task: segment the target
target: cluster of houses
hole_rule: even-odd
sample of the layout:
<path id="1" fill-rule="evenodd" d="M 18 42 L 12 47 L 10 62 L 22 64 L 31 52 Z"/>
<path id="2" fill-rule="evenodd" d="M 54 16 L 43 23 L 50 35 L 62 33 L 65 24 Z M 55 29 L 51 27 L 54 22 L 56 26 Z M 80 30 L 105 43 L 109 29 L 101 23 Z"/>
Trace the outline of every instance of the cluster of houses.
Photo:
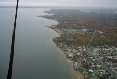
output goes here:
<path id="1" fill-rule="evenodd" d="M 97 53 L 98 55 L 97 56 L 101 59 L 99 60 L 103 61 L 106 66 L 115 73 L 117 74 L 117 48 L 113 47 L 109 48 L 100 48 L 98 52 Z"/>
<path id="2" fill-rule="evenodd" d="M 68 59 L 73 60 L 74 63 L 73 66 L 76 71 L 78 70 L 79 71 L 84 75 L 84 78 L 95 79 L 112 79 L 112 78 L 114 79 L 117 74 L 117 48 L 112 46 L 111 47 L 107 46 L 103 46 L 99 47 L 101 46 L 94 47 L 87 49 L 87 47 L 85 46 L 80 46 L 76 48 L 78 49 L 76 49 L 71 46 L 67 46 L 66 44 L 60 43 L 59 45 L 62 50 L 64 50 L 64 53 Z M 84 34 L 89 31 L 87 30 L 89 29 L 62 29 L 54 28 L 54 26 L 52 27 L 50 27 L 61 35 L 63 34 L 76 33 L 80 33 Z M 103 33 L 104 32 L 98 31 L 99 33 Z"/>
<path id="3" fill-rule="evenodd" d="M 116 74 L 117 74 L 117 48 L 113 47 L 115 48 L 110 47 L 112 48 L 93 48 L 92 47 L 91 52 L 93 55 L 89 55 L 91 54 L 87 53 L 87 49 L 84 47 L 79 46 L 79 50 L 74 49 L 69 47 L 66 46 L 68 45 L 65 45 L 61 44 L 61 45 L 63 48 L 65 52 L 65 54 L 67 57 L 68 58 L 74 61 L 74 66 L 73 64 L 74 69 L 80 71 L 82 69 L 81 73 L 83 74 L 86 79 L 89 75 L 92 76 L 92 79 L 98 79 L 102 78 L 106 76 L 106 79 L 111 79 L 110 76 L 111 78 L 111 73 L 109 73 L 112 72 Z M 107 68 L 106 70 L 105 66 L 109 68 L 108 69 L 110 72 L 107 71 Z"/>

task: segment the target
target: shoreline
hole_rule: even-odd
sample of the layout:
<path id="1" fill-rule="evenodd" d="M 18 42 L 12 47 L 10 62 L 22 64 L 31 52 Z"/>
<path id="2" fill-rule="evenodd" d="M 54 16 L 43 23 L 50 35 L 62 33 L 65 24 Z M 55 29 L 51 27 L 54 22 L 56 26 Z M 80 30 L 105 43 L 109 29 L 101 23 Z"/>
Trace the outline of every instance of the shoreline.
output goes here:
<path id="1" fill-rule="evenodd" d="M 58 33 L 54 30 L 47 26 L 45 27 L 53 31 L 56 35 L 56 37 L 60 37 L 60 34 Z M 53 39 L 53 38 L 52 37 L 52 39 Z"/>
<path id="2" fill-rule="evenodd" d="M 43 18 L 45 18 L 54 20 L 58 22 L 58 25 L 47 26 L 50 27 L 48 28 L 54 31 L 54 32 L 58 35 L 54 35 L 53 39 L 51 39 L 55 46 L 54 47 L 58 48 L 58 49 L 61 54 L 65 54 L 66 61 L 64 62 L 68 63 L 68 67 L 70 63 L 70 68 L 67 70 L 70 70 L 76 73 L 76 72 L 80 72 L 83 79 L 85 78 L 89 79 L 102 78 L 104 77 L 109 78 L 113 75 L 113 79 L 115 77 L 116 79 L 116 72 L 114 72 L 116 69 L 113 60 L 116 60 L 115 53 L 116 49 L 117 51 L 116 43 L 112 43 L 115 42 L 116 42 L 116 32 L 114 28 L 116 26 L 112 24 L 115 23 L 116 25 L 116 23 L 114 19 L 111 19 L 112 22 L 108 21 L 108 24 L 106 20 L 102 17 L 104 17 L 107 19 L 114 17 L 114 16 L 110 14 L 108 18 L 106 15 L 108 15 L 102 12 L 103 15 L 105 16 L 99 17 L 102 14 L 93 13 L 89 13 L 85 14 L 83 11 L 67 9 L 54 9 L 52 10 L 46 11 L 46 13 L 53 14 L 52 16 L 43 16 Z M 109 55 L 111 57 L 110 60 L 111 65 L 110 63 L 108 66 L 112 68 L 110 69 L 106 68 L 107 65 L 104 64 L 103 63 L 103 62 L 108 63 L 108 57 L 107 58 L 103 58 L 104 55 L 107 56 Z M 92 42 L 89 47 L 88 45 L 90 41 L 93 36 L 94 36 L 93 42 Z M 77 75 L 73 74 L 72 72 L 71 76 L 72 74 L 72 78 L 76 79 L 80 79 L 77 77 L 78 78 L 74 78 Z M 107 30 L 111 28 L 107 27 L 104 26 L 106 26 L 112 26 L 114 27 L 110 29 L 112 30 Z M 105 37 L 108 39 L 109 40 L 105 40 Z M 93 17 L 90 17 L 94 15 L 97 15 Z M 92 54 L 94 53 L 100 53 L 98 54 Z M 60 33 L 60 37 L 55 37 L 58 36 L 59 36 Z M 87 22 L 89 22 L 88 24 L 87 26 Z M 100 29 L 98 28 L 102 28 L 102 30 Z M 81 16 L 85 15 L 84 16 L 84 17 Z M 102 21 L 99 20 L 102 19 Z M 100 23 L 101 25 L 101 26 L 99 25 Z M 73 77 L 73 75 L 75 75 L 75 76 Z M 94 32 L 96 31 L 97 33 Z M 102 53 L 99 52 L 101 51 Z M 100 60 L 101 57 L 101 62 Z M 103 38 L 104 40 L 102 40 Z M 108 53 L 107 51 L 108 49 Z M 96 30 L 97 29 L 99 30 Z"/>
<path id="3" fill-rule="evenodd" d="M 74 79 L 84 79 L 83 75 L 78 71 L 75 71 L 73 67 L 73 61 L 68 59 L 67 60 L 67 61 L 69 64 L 71 74 L 72 74 Z M 61 54 L 66 57 L 66 55 L 65 55 L 63 50 L 62 50 L 58 47 L 57 47 L 55 43 L 53 42 L 53 38 L 51 38 L 50 42 L 55 46 L 56 46 L 56 47 L 60 54 Z M 56 37 L 59 37 L 61 35 L 54 30 L 49 27 L 46 27 L 49 29 L 53 31 L 56 35 Z"/>

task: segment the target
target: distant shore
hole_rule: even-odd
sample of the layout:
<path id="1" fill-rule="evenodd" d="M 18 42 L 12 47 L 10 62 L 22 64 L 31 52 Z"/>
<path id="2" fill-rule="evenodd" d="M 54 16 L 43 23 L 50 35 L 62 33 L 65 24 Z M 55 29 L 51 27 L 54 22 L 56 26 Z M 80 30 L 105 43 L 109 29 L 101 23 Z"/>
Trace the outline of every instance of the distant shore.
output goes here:
<path id="1" fill-rule="evenodd" d="M 69 62 L 70 70 L 71 74 L 72 74 L 74 79 L 84 79 L 83 75 L 78 71 L 75 71 L 73 67 L 73 61 L 68 59 L 66 60 Z M 53 45 L 57 47 L 58 51 L 64 56 L 66 57 L 66 55 L 65 55 L 63 50 L 62 50 L 58 47 L 56 45 L 53 41 L 53 37 L 51 40 L 51 41 Z M 56 37 L 59 37 L 61 35 L 54 30 L 48 27 L 46 27 L 52 30 L 56 35 Z"/>

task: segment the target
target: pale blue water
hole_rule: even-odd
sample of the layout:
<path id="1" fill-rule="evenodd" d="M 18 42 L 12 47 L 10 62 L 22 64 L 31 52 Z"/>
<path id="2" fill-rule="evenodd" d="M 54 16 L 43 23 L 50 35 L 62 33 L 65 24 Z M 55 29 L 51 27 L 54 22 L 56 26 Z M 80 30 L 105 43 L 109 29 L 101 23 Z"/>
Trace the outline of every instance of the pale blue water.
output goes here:
<path id="1" fill-rule="evenodd" d="M 13 75 L 12 79 L 73 79 L 73 77 L 70 71 L 69 65 L 66 58 L 62 55 L 61 55 L 57 49 L 50 41 L 52 38 L 56 37 L 56 34 L 51 30 L 44 26 L 50 26 L 57 23 L 56 21 L 51 20 L 39 17 L 36 16 L 46 15 L 47 14 L 43 12 L 46 10 L 50 10 L 46 8 L 20 8 L 18 12 L 18 16 L 16 32 L 16 33 L 15 52 L 13 70 Z M 14 19 L 15 12 L 15 8 L 0 8 L 0 79 L 6 79 L 8 67 L 9 57 L 10 53 L 11 39 L 12 32 Z"/>

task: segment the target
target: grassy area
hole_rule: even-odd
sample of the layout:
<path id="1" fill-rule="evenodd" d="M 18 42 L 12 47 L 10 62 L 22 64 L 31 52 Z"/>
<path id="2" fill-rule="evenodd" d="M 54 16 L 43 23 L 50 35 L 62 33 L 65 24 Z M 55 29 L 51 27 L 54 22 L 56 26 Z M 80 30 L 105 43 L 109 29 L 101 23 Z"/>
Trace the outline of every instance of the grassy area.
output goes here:
<path id="1" fill-rule="evenodd" d="M 83 68 L 79 68 L 78 71 L 82 73 L 84 72 L 84 69 Z"/>
<path id="2" fill-rule="evenodd" d="M 75 55 L 72 60 L 75 62 L 77 62 L 78 61 Z"/>
<path id="3" fill-rule="evenodd" d="M 88 74 L 88 77 L 85 79 L 93 79 L 93 75 L 92 74 Z"/>

